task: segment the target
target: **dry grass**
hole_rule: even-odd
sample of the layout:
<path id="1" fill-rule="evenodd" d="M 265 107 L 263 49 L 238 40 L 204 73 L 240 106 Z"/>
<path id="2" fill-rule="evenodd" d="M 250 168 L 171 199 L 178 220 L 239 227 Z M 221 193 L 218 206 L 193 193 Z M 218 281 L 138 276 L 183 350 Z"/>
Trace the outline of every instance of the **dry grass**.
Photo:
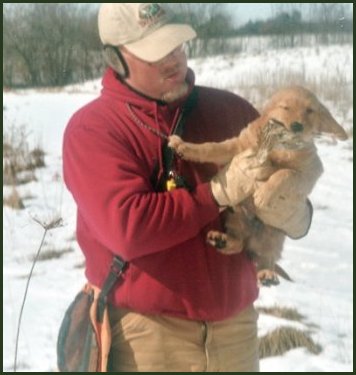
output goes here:
<path id="1" fill-rule="evenodd" d="M 84 261 L 80 263 L 79 263 L 74 266 L 75 269 L 84 269 L 85 267 L 85 261 Z"/>
<path id="2" fill-rule="evenodd" d="M 60 249 L 50 249 L 44 250 L 40 253 L 38 257 L 38 261 L 44 261 L 61 258 L 63 255 L 72 252 L 74 252 L 74 249 L 70 247 L 66 248 Z"/>
<path id="3" fill-rule="evenodd" d="M 8 131 L 4 132 L 3 143 L 3 184 L 15 186 L 20 184 L 24 184 L 36 180 L 34 170 L 45 166 L 44 158 L 45 154 L 43 150 L 39 147 L 36 147 L 30 150 L 28 139 L 29 134 L 25 126 L 20 126 L 12 125 Z"/>
<path id="4" fill-rule="evenodd" d="M 16 187 L 13 186 L 11 194 L 3 198 L 3 206 L 7 206 L 13 209 L 19 210 L 20 209 L 24 209 L 25 207 L 23 201 L 18 192 L 16 188 Z"/>
<path id="5" fill-rule="evenodd" d="M 16 126 L 12 125 L 9 130 L 4 132 L 3 141 L 3 185 L 11 186 L 11 192 L 9 195 L 3 196 L 3 205 L 17 210 L 25 208 L 24 202 L 18 191 L 17 186 L 29 183 L 36 180 L 35 170 L 45 166 L 44 158 L 45 154 L 43 150 L 38 146 L 31 150 L 28 141 L 28 132 L 24 126 Z"/>
<path id="6" fill-rule="evenodd" d="M 295 308 L 282 307 L 278 306 L 274 306 L 272 307 L 258 307 L 257 309 L 259 313 L 262 313 L 275 316 L 276 317 L 300 322 L 305 319 L 305 316 L 304 316 L 298 312 Z"/>
<path id="7" fill-rule="evenodd" d="M 260 358 L 282 355 L 288 351 L 297 348 L 304 348 L 313 354 L 319 354 L 322 349 L 320 345 L 314 342 L 309 331 L 303 330 L 289 326 L 280 327 L 267 334 L 259 339 L 259 350 Z M 301 323 L 304 321 L 305 317 L 294 308 L 276 306 L 271 307 L 258 307 L 257 309 L 259 313 L 261 313 L 292 321 Z M 318 328 L 316 325 L 307 323 L 308 328 Z"/>
<path id="8" fill-rule="evenodd" d="M 44 158 L 45 154 L 41 149 L 37 147 L 30 151 L 23 149 L 19 150 L 18 148 L 5 143 L 3 143 L 3 181 L 4 185 L 16 185 L 25 184 L 36 180 L 35 173 L 35 169 L 40 168 L 45 166 Z"/>
<path id="9" fill-rule="evenodd" d="M 263 358 L 282 355 L 288 351 L 297 348 L 303 348 L 307 349 L 310 353 L 314 354 L 318 354 L 322 351 L 322 347 L 313 340 L 310 333 L 296 328 L 290 327 L 280 327 L 264 336 L 259 339 L 259 354 L 261 359 Z"/>

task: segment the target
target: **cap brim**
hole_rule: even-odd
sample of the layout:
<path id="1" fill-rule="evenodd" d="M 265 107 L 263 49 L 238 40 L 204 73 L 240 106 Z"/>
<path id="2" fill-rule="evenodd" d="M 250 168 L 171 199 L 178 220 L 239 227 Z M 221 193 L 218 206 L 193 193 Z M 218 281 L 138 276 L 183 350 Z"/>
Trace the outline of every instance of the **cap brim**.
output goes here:
<path id="1" fill-rule="evenodd" d="M 140 59 L 149 62 L 155 62 L 160 60 L 166 56 L 176 48 L 183 43 L 193 39 L 196 37 L 196 33 L 189 25 L 177 24 L 167 24 L 153 32 L 144 38 L 132 43 L 124 44 L 126 49 Z"/>

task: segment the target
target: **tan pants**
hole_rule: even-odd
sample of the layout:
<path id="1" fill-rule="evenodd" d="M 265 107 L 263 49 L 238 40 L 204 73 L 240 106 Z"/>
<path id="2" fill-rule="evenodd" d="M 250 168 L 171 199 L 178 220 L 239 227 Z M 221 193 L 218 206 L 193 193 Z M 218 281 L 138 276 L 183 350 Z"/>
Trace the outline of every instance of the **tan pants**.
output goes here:
<path id="1" fill-rule="evenodd" d="M 233 318 L 219 322 L 211 322 L 191 321 L 165 316 L 146 316 L 122 309 L 110 308 L 109 313 L 112 326 L 111 372 L 259 372 L 257 334 L 257 311 L 251 306 Z"/>

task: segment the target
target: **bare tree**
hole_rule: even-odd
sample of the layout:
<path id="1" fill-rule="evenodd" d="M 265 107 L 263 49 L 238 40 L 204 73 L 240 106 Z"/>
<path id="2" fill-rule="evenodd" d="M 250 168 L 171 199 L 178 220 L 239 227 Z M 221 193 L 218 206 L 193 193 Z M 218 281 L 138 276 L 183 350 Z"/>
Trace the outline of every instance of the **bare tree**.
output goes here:
<path id="1" fill-rule="evenodd" d="M 302 23 L 302 3 L 271 3 L 271 7 L 272 19 L 270 22 L 271 26 L 271 30 L 274 35 L 273 45 L 278 48 L 291 48 L 295 47 L 296 43 L 296 36 L 303 34 Z"/>
<path id="2" fill-rule="evenodd" d="M 225 5 L 221 3 L 167 3 L 175 12 L 177 21 L 190 24 L 197 32 L 199 39 L 189 44 L 189 52 L 190 56 L 207 55 L 226 52 L 227 46 L 227 42 L 226 37 L 230 36 L 233 30 L 233 24 L 232 19 Z"/>
<path id="3" fill-rule="evenodd" d="M 350 3 L 310 3 L 310 17 L 311 21 L 317 26 L 313 27 L 318 34 L 319 38 L 318 42 L 322 44 L 329 44 L 330 40 L 331 34 L 335 34 L 339 35 L 337 42 L 342 42 L 343 34 L 344 33 L 343 22 L 349 18 L 350 8 Z"/>
<path id="4" fill-rule="evenodd" d="M 100 46 L 97 34 L 96 16 L 88 4 L 72 3 L 27 3 L 25 4 L 9 4 L 4 9 L 4 62 L 3 66 L 4 78 L 4 83 L 14 83 L 13 72 L 15 68 L 24 82 L 32 86 L 45 85 L 63 85 L 80 77 L 85 78 L 92 78 L 92 74 L 89 75 L 91 50 L 95 50 L 98 56 Z M 84 75 L 81 69 L 85 70 Z"/>
<path id="5" fill-rule="evenodd" d="M 22 60 L 26 71 L 24 74 L 31 85 L 38 85 L 40 82 L 40 77 L 39 70 L 36 66 L 37 62 L 37 57 L 39 54 L 39 42 L 36 43 L 36 38 L 31 31 L 31 25 L 26 16 L 31 10 L 33 4 L 20 4 L 24 6 L 9 7 L 9 6 L 4 8 L 3 24 L 3 32 L 4 48 L 10 55 L 10 51 L 13 51 L 12 55 L 17 54 Z"/>

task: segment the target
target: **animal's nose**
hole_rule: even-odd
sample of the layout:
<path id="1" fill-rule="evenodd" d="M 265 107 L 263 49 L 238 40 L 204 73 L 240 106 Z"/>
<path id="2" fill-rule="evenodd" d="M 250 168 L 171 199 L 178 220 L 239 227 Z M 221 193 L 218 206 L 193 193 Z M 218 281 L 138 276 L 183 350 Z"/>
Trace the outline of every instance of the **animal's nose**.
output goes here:
<path id="1" fill-rule="evenodd" d="M 302 132 L 304 130 L 304 126 L 300 123 L 299 122 L 295 122 L 291 124 L 291 130 L 295 133 Z"/>

